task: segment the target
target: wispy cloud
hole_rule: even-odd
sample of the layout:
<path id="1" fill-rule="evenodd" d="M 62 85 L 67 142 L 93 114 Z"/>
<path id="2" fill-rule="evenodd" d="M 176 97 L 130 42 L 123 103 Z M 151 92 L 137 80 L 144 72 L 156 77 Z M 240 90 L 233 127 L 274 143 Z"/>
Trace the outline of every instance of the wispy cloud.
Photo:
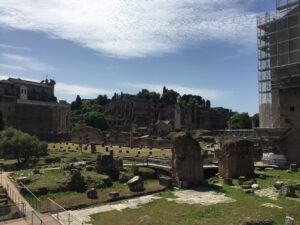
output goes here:
<path id="1" fill-rule="evenodd" d="M 112 95 L 113 94 L 112 91 L 100 88 L 96 88 L 78 85 L 62 83 L 58 82 L 60 83 L 57 83 L 56 88 L 57 93 L 60 93 L 66 95 L 72 95 L 89 96 L 93 96 L 95 97 L 100 94 Z"/>
<path id="2" fill-rule="evenodd" d="M 17 46 L 10 45 L 4 44 L 0 44 L 0 48 L 8 49 L 19 50 L 30 50 L 30 48 Z"/>
<path id="3" fill-rule="evenodd" d="M 255 13 L 251 12 L 243 0 L 126 0 L 87 0 L 83 1 L 73 0 L 55 0 L 47 1 L 25 0 L 0 0 L 0 24 L 17 29 L 29 30 L 45 32 L 51 37 L 69 40 L 99 52 L 106 55 L 121 57 L 142 57 L 153 55 L 176 52 L 183 48 L 202 43 L 209 40 L 222 41 L 244 46 L 255 46 Z M 255 0 L 250 1 L 255 5 Z"/>
<path id="4" fill-rule="evenodd" d="M 25 69 L 24 67 L 8 64 L 0 64 L 0 69 L 6 70 L 10 70 L 17 71 L 25 70 Z"/>
<path id="5" fill-rule="evenodd" d="M 40 71 L 51 70 L 54 68 L 53 67 L 47 64 L 42 62 L 39 60 L 35 58 L 21 55 L 15 54 L 5 53 L 1 53 L 0 56 L 2 59 L 6 60 L 6 68 L 4 67 L 1 68 L 4 69 L 31 71 Z"/>
<path id="6" fill-rule="evenodd" d="M 163 85 L 159 84 L 136 83 L 121 83 L 118 85 L 125 87 L 133 88 L 139 90 L 143 89 L 147 89 L 151 91 L 154 91 L 162 94 L 163 86 L 165 86 L 169 89 L 172 89 L 176 91 L 182 95 L 184 94 L 188 94 L 199 95 L 203 97 L 204 98 L 212 100 L 221 100 L 229 95 L 229 92 L 220 90 L 201 88 L 194 88 L 185 86 L 170 84 Z"/>

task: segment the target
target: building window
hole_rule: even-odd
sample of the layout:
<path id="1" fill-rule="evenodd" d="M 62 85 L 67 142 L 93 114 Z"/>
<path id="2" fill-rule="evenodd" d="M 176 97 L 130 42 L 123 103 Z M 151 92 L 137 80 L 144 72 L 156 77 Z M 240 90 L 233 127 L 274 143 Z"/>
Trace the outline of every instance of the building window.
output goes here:
<path id="1" fill-rule="evenodd" d="M 295 111 L 295 107 L 293 106 L 291 106 L 290 109 L 291 112 L 294 112 Z"/>
<path id="2" fill-rule="evenodd" d="M 286 118 L 285 121 L 286 124 L 290 124 L 290 120 Z"/>

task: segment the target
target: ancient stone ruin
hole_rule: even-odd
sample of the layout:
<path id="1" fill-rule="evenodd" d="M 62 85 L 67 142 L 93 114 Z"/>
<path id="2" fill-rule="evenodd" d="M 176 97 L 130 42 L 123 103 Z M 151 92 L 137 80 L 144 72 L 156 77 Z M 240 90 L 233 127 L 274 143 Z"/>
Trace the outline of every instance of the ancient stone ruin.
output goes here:
<path id="1" fill-rule="evenodd" d="M 218 153 L 219 167 L 219 173 L 221 177 L 226 178 L 237 178 L 241 176 L 252 176 L 254 173 L 253 149 L 253 143 L 248 140 L 239 140 L 235 141 L 227 141 L 223 143 L 221 149 Z"/>
<path id="2" fill-rule="evenodd" d="M 70 190 L 72 190 L 80 192 L 85 190 L 86 186 L 86 184 L 84 176 L 81 175 L 80 170 L 74 169 L 71 171 L 71 175 L 68 182 L 68 187 L 69 185 Z"/>
<path id="3" fill-rule="evenodd" d="M 123 160 L 120 158 L 114 158 L 113 153 L 111 150 L 109 154 L 102 155 L 98 155 L 96 163 L 96 169 L 98 173 L 104 173 L 108 174 L 111 178 L 115 180 L 119 178 L 119 175 L 120 171 L 123 167 Z"/>
<path id="4" fill-rule="evenodd" d="M 98 198 L 98 194 L 96 189 L 94 188 L 92 188 L 88 190 L 87 193 L 87 198 L 92 199 L 97 199 Z"/>
<path id="5" fill-rule="evenodd" d="M 172 167 L 173 177 L 176 185 L 183 187 L 189 187 L 198 184 L 204 180 L 203 163 L 201 152 L 201 148 L 198 142 L 189 135 L 185 134 L 181 134 L 174 138 L 174 147 L 172 150 Z"/>
<path id="6" fill-rule="evenodd" d="M 96 168 L 97 172 L 102 173 L 110 172 L 116 170 L 114 160 L 113 154 L 111 152 L 110 154 L 100 155 L 98 155 L 96 164 Z"/>
<path id="7" fill-rule="evenodd" d="M 134 177 L 127 182 L 128 188 L 129 186 L 130 191 L 135 192 L 139 192 L 144 190 L 144 183 L 141 177 L 140 176 L 136 176 Z"/>

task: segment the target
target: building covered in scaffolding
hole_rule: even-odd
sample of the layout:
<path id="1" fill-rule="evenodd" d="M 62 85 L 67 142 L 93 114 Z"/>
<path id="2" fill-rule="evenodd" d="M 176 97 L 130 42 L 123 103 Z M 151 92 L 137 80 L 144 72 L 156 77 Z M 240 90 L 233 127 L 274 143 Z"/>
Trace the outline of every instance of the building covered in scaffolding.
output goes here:
<path id="1" fill-rule="evenodd" d="M 299 14 L 300 10 L 300 0 L 277 0 L 276 5 L 276 11 L 258 17 L 257 21 L 258 35 L 258 53 L 259 87 L 260 109 L 260 129 L 274 129 L 272 131 L 286 129 L 287 131 L 284 137 L 284 144 L 281 145 L 281 150 L 287 157 L 291 161 L 296 161 L 300 162 L 300 74 L 300 18 Z"/>

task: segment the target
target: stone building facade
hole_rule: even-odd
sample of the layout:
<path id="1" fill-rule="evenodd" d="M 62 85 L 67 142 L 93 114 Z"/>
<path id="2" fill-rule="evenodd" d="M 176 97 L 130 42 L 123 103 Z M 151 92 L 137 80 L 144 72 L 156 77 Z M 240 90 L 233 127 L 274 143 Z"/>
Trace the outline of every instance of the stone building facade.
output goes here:
<path id="1" fill-rule="evenodd" d="M 14 127 L 28 133 L 37 135 L 39 137 L 47 139 L 63 137 L 68 135 L 70 126 L 70 107 L 65 101 L 57 102 L 54 92 L 55 80 L 46 80 L 41 82 L 41 83 L 12 78 L 9 79 L 0 81 L 0 109 L 2 112 L 5 125 Z"/>
<path id="2" fill-rule="evenodd" d="M 120 128 L 120 129 L 124 130 L 124 128 L 130 129 L 131 126 L 136 125 L 140 127 L 148 127 L 154 124 L 156 120 L 156 114 L 155 116 L 156 111 L 154 103 L 150 101 L 142 99 L 135 98 L 131 99 L 113 101 L 108 105 L 106 107 L 104 111 L 108 122 L 111 127 L 116 129 Z"/>
<path id="3" fill-rule="evenodd" d="M 150 100 L 135 98 L 134 97 L 129 99 L 113 101 L 105 107 L 105 111 L 104 112 L 111 128 L 115 130 L 119 129 L 122 131 L 130 131 L 130 129 L 136 130 L 140 127 L 146 127 L 155 130 L 155 124 L 159 121 L 170 121 L 172 124 L 173 130 L 188 129 L 197 129 L 218 130 L 227 128 L 229 117 L 230 119 L 230 110 L 222 108 L 214 108 L 199 106 L 191 106 L 184 108 L 180 108 L 179 105 L 172 105 L 166 106 L 158 103 L 156 104 Z"/>

